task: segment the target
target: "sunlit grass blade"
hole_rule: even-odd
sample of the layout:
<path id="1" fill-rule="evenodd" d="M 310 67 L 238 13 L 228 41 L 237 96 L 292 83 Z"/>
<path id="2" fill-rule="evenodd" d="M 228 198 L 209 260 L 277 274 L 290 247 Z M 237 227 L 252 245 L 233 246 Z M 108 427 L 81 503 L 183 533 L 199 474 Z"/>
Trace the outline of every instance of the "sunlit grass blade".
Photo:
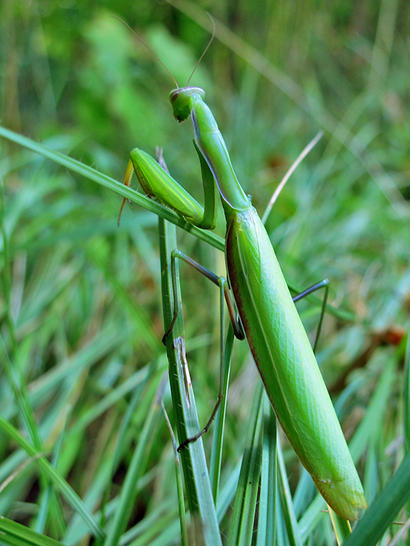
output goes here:
<path id="1" fill-rule="evenodd" d="M 81 499 L 69 485 L 57 472 L 44 456 L 36 451 L 36 450 L 13 426 L 0 416 L 0 428 L 10 437 L 24 450 L 32 457 L 34 462 L 44 474 L 64 496 L 74 509 L 78 512 L 89 527 L 91 532 L 98 538 L 101 539 L 104 537 L 104 533 L 96 521 L 94 517 L 88 510 Z"/>
<path id="2" fill-rule="evenodd" d="M 175 225 L 194 235 L 199 239 L 222 251 L 225 247 L 224 241 L 220 236 L 192 225 L 168 208 L 110 177 L 77 160 L 59 152 L 48 148 L 41 144 L 1 126 L 0 127 L 0 135 L 71 170 L 122 196 Z M 327 308 L 327 312 L 343 320 L 354 320 L 354 315 L 347 310 L 328 304 Z M 293 284 L 289 284 L 289 288 L 295 292 L 302 292 L 301 288 Z M 308 298 L 320 305 L 321 301 L 317 296 L 313 295 Z"/>
<path id="3" fill-rule="evenodd" d="M 286 526 L 289 541 L 291 545 L 296 546 L 302 545 L 302 541 L 300 536 L 300 532 L 293 505 L 292 495 L 291 494 L 281 447 L 278 441 L 277 445 L 278 467 L 279 489 L 281 496 L 282 511 Z"/>
<path id="4" fill-rule="evenodd" d="M 407 340 L 405 358 L 404 388 L 403 390 L 404 406 L 404 432 L 405 448 L 407 453 L 410 452 L 410 335 L 408 331 L 407 336 Z"/>
<path id="5" fill-rule="evenodd" d="M 221 544 L 220 534 L 203 446 L 202 437 L 181 450 L 180 457 L 187 497 L 187 504 L 190 512 L 189 529 L 190 540 L 192 544 L 205 542 L 209 546 Z M 178 317 L 172 330 L 167 337 L 166 343 L 169 366 L 169 377 L 179 443 L 195 435 L 200 429 L 193 390 L 188 374 L 185 350 L 184 332 L 179 281 L 178 267 L 176 267 L 176 282 L 179 312 Z M 173 298 L 171 268 L 171 253 L 176 247 L 176 228 L 159 218 L 159 229 L 161 264 L 162 300 L 165 330 L 171 323 L 173 312 Z"/>
<path id="6" fill-rule="evenodd" d="M 263 546 L 266 544 L 274 544 L 277 530 L 275 524 L 276 516 L 276 501 L 279 496 L 278 481 L 277 432 L 277 421 L 269 401 L 265 394 L 264 399 L 263 434 L 261 476 L 260 493 L 258 507 L 258 515 L 257 546 Z"/>
<path id="7" fill-rule="evenodd" d="M 343 543 L 344 546 L 351 546 L 374 545 L 381 538 L 383 534 L 391 524 L 400 510 L 410 498 L 410 453 L 408 453 L 402 461 L 397 471 L 366 511 L 363 517 L 358 523 L 353 532 Z"/>
<path id="8" fill-rule="evenodd" d="M 260 383 L 255 394 L 252 410 L 249 420 L 250 425 L 245 443 L 240 476 L 233 508 L 233 513 L 227 542 L 228 546 L 243 546 L 252 544 L 253 531 L 255 522 L 255 514 L 258 495 L 262 452 L 261 438 L 263 419 L 263 391 L 262 384 Z"/>
<path id="9" fill-rule="evenodd" d="M 163 206 L 142 194 L 104 174 L 60 152 L 49 149 L 43 145 L 3 127 L 0 126 L 0 135 L 53 161 L 75 172 L 120 195 L 176 225 L 182 228 L 215 247 L 223 250 L 224 246 L 224 242 L 219 236 L 197 228 L 183 219 L 170 209 Z"/>
<path id="10" fill-rule="evenodd" d="M 51 538 L 36 532 L 29 528 L 19 523 L 13 521 L 0 515 L 0 540 L 1 544 L 15 546 L 62 546 L 62 543 Z"/>
<path id="11" fill-rule="evenodd" d="M 213 496 L 216 503 L 218 497 L 222 458 L 222 453 L 224 433 L 225 420 L 227 404 L 227 399 L 230 371 L 230 362 L 234 339 L 234 335 L 232 325 L 230 324 L 227 332 L 223 360 L 222 376 L 223 380 L 222 385 L 222 399 L 215 418 L 213 438 L 210 465 L 210 477 L 212 486 Z"/>
<path id="12" fill-rule="evenodd" d="M 119 502 L 105 541 L 105 546 L 117 546 L 121 535 L 126 527 L 133 508 L 137 492 L 136 485 L 139 478 L 145 469 L 150 442 L 154 435 L 153 435 L 160 412 L 162 393 L 164 386 L 163 384 L 158 390 L 144 424 L 144 426 L 138 438 L 137 444 L 131 459 L 123 485 L 121 490 Z"/>

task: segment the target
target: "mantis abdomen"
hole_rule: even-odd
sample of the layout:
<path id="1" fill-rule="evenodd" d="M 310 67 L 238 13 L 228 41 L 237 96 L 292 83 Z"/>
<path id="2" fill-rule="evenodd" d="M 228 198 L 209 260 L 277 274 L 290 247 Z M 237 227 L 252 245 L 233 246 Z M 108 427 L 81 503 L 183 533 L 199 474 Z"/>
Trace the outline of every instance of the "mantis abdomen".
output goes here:
<path id="1" fill-rule="evenodd" d="M 311 475 L 322 495 L 338 514 L 347 519 L 356 519 L 359 509 L 366 506 L 361 483 L 355 468 L 308 338 L 293 302 L 266 231 L 257 213 L 252 206 L 246 210 L 232 214 L 227 231 L 226 258 L 230 282 L 249 346 L 271 402 L 284 431 L 303 464 Z"/>

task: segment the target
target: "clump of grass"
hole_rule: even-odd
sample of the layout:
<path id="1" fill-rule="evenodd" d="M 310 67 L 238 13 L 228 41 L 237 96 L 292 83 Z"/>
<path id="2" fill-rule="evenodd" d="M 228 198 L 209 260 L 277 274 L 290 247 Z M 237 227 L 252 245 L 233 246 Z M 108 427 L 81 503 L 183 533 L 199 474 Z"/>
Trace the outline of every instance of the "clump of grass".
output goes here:
<path id="1" fill-rule="evenodd" d="M 195 457 L 184 455 L 181 461 L 185 498 L 178 494 L 172 441 L 157 399 L 168 367 L 161 341 L 163 331 L 158 217 L 183 228 L 185 224 L 176 215 L 117 182 L 125 166 L 128 149 L 134 145 L 151 150 L 161 144 L 171 170 L 194 193 L 198 173 L 189 132 L 175 126 L 166 100 L 168 82 L 143 48 L 139 51 L 123 26 L 103 11 L 48 6 L 48 12 L 27 13 L 10 3 L 2 7 L 0 53 L 2 68 L 2 124 L 47 145 L 47 160 L 26 150 L 44 151 L 39 145 L 2 130 L 0 168 L 2 181 L 1 236 L 0 356 L 2 379 L 0 386 L 0 480 L 1 540 L 8 544 L 87 544 L 92 534 L 98 544 L 178 544 L 181 534 L 180 514 L 185 504 L 192 517 L 182 518 L 182 535 L 199 541 L 205 512 L 210 514 L 209 530 L 217 527 L 229 543 L 296 543 L 333 544 L 335 533 L 323 502 L 284 439 L 278 436 L 271 410 L 264 404 L 245 344 L 234 345 L 220 480 L 216 454 L 222 441 L 220 422 L 195 447 Z M 259 211 L 263 211 L 277 182 L 317 130 L 325 131 L 322 140 L 300 166 L 275 205 L 267 226 L 288 281 L 302 288 L 326 276 L 331 279 L 330 303 L 344 315 L 327 314 L 318 356 L 364 484 L 369 510 L 345 544 L 394 540 L 405 543 L 409 431 L 409 353 L 404 334 L 409 282 L 407 237 L 408 221 L 406 76 L 406 8 L 400 2 L 378 2 L 362 11 L 355 5 L 332 6 L 320 11 L 310 2 L 296 17 L 290 5 L 265 1 L 266 35 L 261 35 L 260 13 L 248 5 L 227 23 L 234 33 L 217 24 L 216 39 L 194 82 L 205 87 L 230 148 L 236 168 Z M 205 423 L 217 394 L 219 341 L 218 292 L 184 268 L 181 272 L 187 355 L 200 423 Z M 133 26 L 139 27 L 167 65 L 188 75 L 207 37 L 193 20 L 168 7 L 154 14 L 148 0 L 135 9 L 122 2 L 115 9 Z M 223 273 L 222 222 L 214 235 L 177 229 L 178 246 L 218 273 Z M 188 425 L 175 400 L 176 384 L 161 395 L 174 429 Z M 314 299 L 298 307 L 308 329 L 314 331 L 319 307 Z M 120 230 L 115 226 L 121 195 L 137 204 L 125 212 Z M 67 32 L 67 17 L 76 22 Z M 347 532 L 335 522 L 340 537 Z M 205 455 L 211 462 L 208 478 Z"/>

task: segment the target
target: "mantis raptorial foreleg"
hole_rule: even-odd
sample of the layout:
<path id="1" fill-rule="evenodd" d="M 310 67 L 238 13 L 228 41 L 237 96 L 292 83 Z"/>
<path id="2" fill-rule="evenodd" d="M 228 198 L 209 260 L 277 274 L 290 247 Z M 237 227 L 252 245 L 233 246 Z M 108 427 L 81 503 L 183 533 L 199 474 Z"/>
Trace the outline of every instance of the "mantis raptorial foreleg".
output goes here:
<path id="1" fill-rule="evenodd" d="M 242 326 L 235 310 L 235 306 L 225 277 L 217 275 L 178 249 L 172 252 L 171 268 L 173 283 L 174 300 L 175 302 L 176 288 L 175 262 L 178 258 L 189 265 L 217 286 L 223 286 L 223 295 L 227 306 L 230 319 L 236 339 L 244 340 L 244 334 Z M 292 298 L 295 303 L 320 289 L 324 289 L 324 296 L 322 300 L 320 315 L 313 345 L 313 350 L 316 351 L 317 345 L 323 322 L 328 297 L 329 283 L 329 279 L 324 279 L 307 288 L 301 292 L 296 294 Z M 178 307 L 175 303 L 172 322 L 164 334 L 162 340 L 165 343 L 167 335 L 171 332 L 177 317 L 178 311 Z"/>
<path id="2" fill-rule="evenodd" d="M 174 301 L 175 303 L 176 287 L 176 281 L 175 268 L 176 260 L 179 259 L 188 264 L 222 290 L 223 295 L 227 305 L 228 311 L 235 335 L 238 339 L 243 340 L 244 338 L 244 333 L 236 312 L 232 298 L 230 294 L 227 282 L 225 277 L 217 275 L 206 268 L 188 256 L 178 249 L 172 252 L 171 270 L 173 282 Z M 164 334 L 162 341 L 165 343 L 167 335 L 172 331 L 178 312 L 178 306 L 174 303 L 174 312 L 172 321 L 168 329 Z"/>
<path id="3" fill-rule="evenodd" d="M 313 351 L 315 354 L 317 347 L 318 342 L 320 335 L 322 326 L 328 298 L 328 294 L 330 281 L 328 279 L 324 279 L 312 285 L 306 289 L 292 297 L 294 304 L 298 301 L 320 289 L 324 289 L 324 295 L 322 301 L 321 309 L 318 323 L 313 344 Z"/>

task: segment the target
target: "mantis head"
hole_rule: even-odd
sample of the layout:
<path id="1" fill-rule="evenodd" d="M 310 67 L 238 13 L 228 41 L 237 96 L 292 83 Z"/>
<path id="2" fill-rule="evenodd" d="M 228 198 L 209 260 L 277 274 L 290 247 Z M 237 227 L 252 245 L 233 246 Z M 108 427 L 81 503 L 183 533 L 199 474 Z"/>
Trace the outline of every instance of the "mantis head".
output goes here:
<path id="1" fill-rule="evenodd" d="M 190 114 L 192 107 L 193 102 L 198 99 L 202 100 L 205 95 L 205 91 L 198 87 L 184 87 L 182 88 L 177 88 L 171 91 L 169 95 L 169 98 L 172 105 L 174 117 L 180 122 L 184 121 Z"/>

